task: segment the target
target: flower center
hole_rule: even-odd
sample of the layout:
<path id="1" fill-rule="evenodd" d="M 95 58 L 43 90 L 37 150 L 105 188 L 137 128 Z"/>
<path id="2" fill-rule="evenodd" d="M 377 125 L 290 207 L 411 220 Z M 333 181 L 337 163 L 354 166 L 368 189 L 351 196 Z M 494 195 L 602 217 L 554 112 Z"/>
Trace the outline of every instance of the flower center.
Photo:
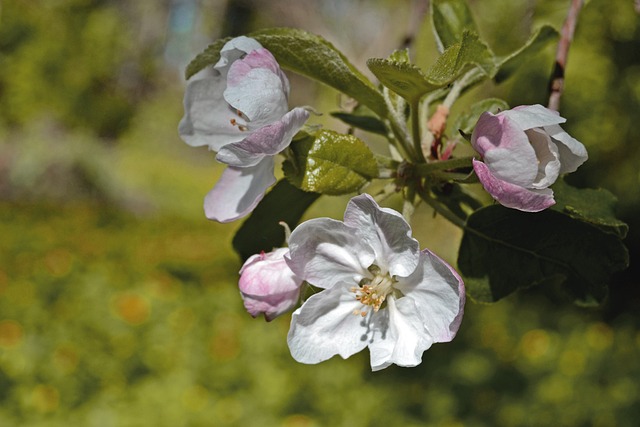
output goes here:
<path id="1" fill-rule="evenodd" d="M 383 304 L 387 296 L 394 291 L 394 285 L 397 281 L 387 273 L 382 273 L 378 266 L 373 265 L 367 270 L 372 274 L 373 278 L 364 278 L 360 281 L 358 286 L 355 286 L 350 289 L 355 295 L 356 300 L 360 301 L 365 306 L 363 310 L 355 310 L 354 313 L 363 317 L 367 315 L 366 306 L 372 307 L 374 312 L 377 312 Z"/>

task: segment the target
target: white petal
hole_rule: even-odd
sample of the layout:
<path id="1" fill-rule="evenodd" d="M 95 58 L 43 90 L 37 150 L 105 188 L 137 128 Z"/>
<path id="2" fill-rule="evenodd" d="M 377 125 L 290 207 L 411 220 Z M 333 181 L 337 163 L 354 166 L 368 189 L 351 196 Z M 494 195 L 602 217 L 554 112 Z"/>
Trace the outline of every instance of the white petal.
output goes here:
<path id="1" fill-rule="evenodd" d="M 559 159 L 558 149 L 546 132 L 541 128 L 534 128 L 526 131 L 526 133 L 529 138 L 531 144 L 535 151 L 538 162 L 538 173 L 531 187 L 538 189 L 543 189 L 552 185 L 557 179 L 561 167 Z"/>
<path id="2" fill-rule="evenodd" d="M 339 221 L 327 218 L 316 218 L 300 224 L 292 233 L 289 239 L 290 256 L 287 262 L 294 272 L 312 285 L 323 288 L 329 288 L 339 282 L 348 282 L 354 287 L 365 275 L 369 275 L 367 269 L 375 261 L 375 254 L 372 248 L 357 235 L 356 230 Z"/>
<path id="3" fill-rule="evenodd" d="M 253 132 L 242 141 L 224 146 L 219 152 L 216 159 L 221 162 L 231 166 L 242 167 L 246 167 L 256 165 L 266 155 L 275 155 L 282 151 L 290 144 L 293 137 L 300 129 L 308 118 L 309 114 L 304 108 L 296 108 L 284 115 L 282 119 L 261 128 Z"/>
<path id="4" fill-rule="evenodd" d="M 559 126 L 546 126 L 544 131 L 547 131 L 556 144 L 559 152 L 561 166 L 559 174 L 563 174 L 573 172 L 588 159 L 588 154 L 586 149 L 582 143 L 572 137 Z"/>
<path id="5" fill-rule="evenodd" d="M 351 199 L 346 209 L 344 217 L 344 223 L 356 230 L 358 234 L 375 252 L 376 264 L 383 270 L 383 274 L 388 272 L 392 275 L 407 276 L 414 271 L 418 263 L 419 243 L 411 237 L 411 229 L 409 225 L 399 213 L 394 210 L 386 208 L 380 208 L 371 196 L 365 193 Z"/>
<path id="6" fill-rule="evenodd" d="M 223 173 L 218 182 L 205 198 L 204 207 L 207 218 L 220 222 L 230 222 L 245 216 L 251 212 L 263 197 L 267 188 L 274 184 L 276 180 L 273 173 L 274 161 L 272 157 L 267 157 L 255 166 L 248 168 L 238 168 L 228 167 Z"/>
<path id="7" fill-rule="evenodd" d="M 484 157 L 484 162 L 494 175 L 501 180 L 520 186 L 529 187 L 537 175 L 537 160 L 533 149 L 525 132 L 513 121 L 506 116 L 499 114 L 483 113 L 477 123 L 472 135 L 471 145 Z"/>
<path id="8" fill-rule="evenodd" d="M 234 108 L 242 112 L 249 120 L 250 131 L 279 120 L 288 110 L 288 99 L 287 86 L 283 80 L 284 75 L 280 71 L 278 64 L 268 51 L 263 49 L 254 52 L 250 55 L 233 63 L 229 69 L 227 87 L 224 93 L 225 100 Z M 253 58 L 264 51 L 268 56 L 262 55 L 260 59 Z"/>
<path id="9" fill-rule="evenodd" d="M 293 358 L 299 362 L 311 364 L 319 363 L 336 355 L 346 358 L 364 349 L 369 342 L 371 331 L 366 318 L 353 313 L 363 305 L 355 299 L 355 294 L 349 291 L 350 284 L 343 283 L 313 295 L 300 307 L 293 314 L 287 340 Z"/>
<path id="10" fill-rule="evenodd" d="M 254 39 L 244 36 L 240 36 L 231 40 L 224 45 L 220 52 L 220 60 L 214 65 L 214 69 L 218 70 L 225 78 L 231 64 L 245 55 L 255 50 L 262 48 L 261 44 Z"/>
<path id="11" fill-rule="evenodd" d="M 442 260 L 427 250 L 421 252 L 421 262 L 413 275 L 405 279 L 400 279 L 396 286 L 405 296 L 399 300 L 410 299 L 414 301 L 419 315 L 428 335 L 432 338 L 433 342 L 447 342 L 453 339 L 459 326 L 464 308 L 465 300 L 464 286 L 459 276 L 453 272 L 452 268 Z"/>
<path id="12" fill-rule="evenodd" d="M 232 124 L 232 120 L 240 119 L 223 98 L 223 93 L 226 84 L 223 78 L 218 76 L 188 82 L 186 89 L 184 100 L 185 115 L 180 122 L 178 129 L 181 137 L 186 143 L 192 146 L 207 146 L 212 150 L 217 151 L 224 145 L 242 140 L 248 135 L 240 131 L 238 127 Z"/>
<path id="13" fill-rule="evenodd" d="M 508 117 L 518 124 L 522 130 L 531 129 L 535 127 L 542 127 L 562 123 L 567 121 L 556 112 L 538 104 L 535 105 L 521 106 L 498 113 L 507 117 Z"/>
<path id="14" fill-rule="evenodd" d="M 401 298 L 396 301 L 394 297 L 388 297 L 387 302 L 387 307 L 376 314 L 376 331 L 381 331 L 373 335 L 373 340 L 369 345 L 371 356 L 371 367 L 374 372 L 385 368 L 392 364 L 405 367 L 413 367 L 421 363 L 423 353 L 433 344 L 433 339 L 426 331 L 419 314 L 420 307 L 416 306 L 414 300 L 407 298 Z"/>

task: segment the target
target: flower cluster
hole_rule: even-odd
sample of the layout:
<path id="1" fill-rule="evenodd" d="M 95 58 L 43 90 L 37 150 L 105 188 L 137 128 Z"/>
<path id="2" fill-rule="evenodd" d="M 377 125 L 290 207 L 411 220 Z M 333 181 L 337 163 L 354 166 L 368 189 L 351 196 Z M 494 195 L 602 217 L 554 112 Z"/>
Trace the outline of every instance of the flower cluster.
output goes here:
<path id="1" fill-rule="evenodd" d="M 288 237 L 288 248 L 279 248 L 251 256 L 240 269 L 239 289 L 246 309 L 253 317 L 263 315 L 269 321 L 293 309 L 288 343 L 293 359 L 303 363 L 318 363 L 337 355 L 346 358 L 368 347 L 372 370 L 380 370 L 392 365 L 415 366 L 421 363 L 423 353 L 435 343 L 452 341 L 460 326 L 465 306 L 465 289 L 462 279 L 452 267 L 427 249 L 421 249 L 404 217 L 394 210 L 381 207 L 368 193 L 351 198 L 342 221 L 325 218 L 315 218 L 302 223 Z M 191 81 L 187 87 L 184 102 L 185 114 L 179 126 L 180 136 L 190 146 L 207 146 L 217 153 L 216 159 L 228 166 L 219 181 L 205 198 L 205 212 L 208 218 L 222 222 L 233 221 L 250 213 L 275 181 L 274 157 L 288 146 L 309 117 L 308 110 L 299 107 L 288 111 L 289 83 L 272 54 L 252 38 L 238 37 L 225 44 L 211 76 Z M 505 207 L 534 212 L 544 210 L 555 203 L 551 186 L 563 174 L 575 171 L 587 158 L 586 148 L 559 127 L 566 119 L 539 105 L 518 107 L 495 114 L 487 112 L 481 115 L 472 134 L 471 143 L 481 158 L 467 161 L 488 193 Z M 431 119 L 428 127 L 439 144 L 446 127 L 447 108 L 441 110 L 437 120 Z M 434 161 L 451 162 L 454 141 Z M 305 286 L 320 290 L 302 302 Z M 423 189 L 428 180 L 419 179 L 417 186 Z"/>

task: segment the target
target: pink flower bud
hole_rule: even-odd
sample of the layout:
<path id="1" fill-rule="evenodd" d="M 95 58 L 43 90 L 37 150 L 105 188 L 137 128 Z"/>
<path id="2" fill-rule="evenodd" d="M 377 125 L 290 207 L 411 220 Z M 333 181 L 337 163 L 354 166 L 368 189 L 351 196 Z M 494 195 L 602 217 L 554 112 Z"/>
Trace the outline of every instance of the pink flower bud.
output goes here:
<path id="1" fill-rule="evenodd" d="M 301 287 L 303 280 L 294 274 L 288 266 L 283 257 L 289 253 L 289 248 L 279 248 L 271 252 L 252 255 L 245 263 L 240 271 L 239 288 L 247 311 L 254 317 L 264 314 L 267 321 L 271 321 L 278 316 L 294 308 L 299 300 Z"/>

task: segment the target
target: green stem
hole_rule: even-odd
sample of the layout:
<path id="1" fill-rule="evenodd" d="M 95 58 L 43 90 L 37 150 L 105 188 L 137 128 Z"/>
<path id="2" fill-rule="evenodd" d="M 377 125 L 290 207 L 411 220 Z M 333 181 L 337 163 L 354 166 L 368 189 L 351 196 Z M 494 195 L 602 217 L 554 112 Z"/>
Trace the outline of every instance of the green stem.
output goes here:
<path id="1" fill-rule="evenodd" d="M 457 216 L 430 196 L 426 190 L 422 189 L 419 192 L 420 197 L 439 214 L 445 218 L 453 224 L 464 230 L 466 227 L 465 221 L 461 218 Z"/>
<path id="2" fill-rule="evenodd" d="M 411 114 L 411 121 L 412 133 L 413 145 L 416 156 L 416 159 L 419 164 L 423 164 L 426 163 L 426 159 L 424 156 L 422 149 L 422 145 L 420 129 L 420 113 L 419 115 L 420 107 L 419 109 L 420 104 L 419 99 L 411 102 L 410 106 Z"/>
<path id="3" fill-rule="evenodd" d="M 432 173 L 437 171 L 450 170 L 466 167 L 471 167 L 473 157 L 462 157 L 443 161 L 437 161 L 429 163 L 415 165 L 415 170 L 420 176 L 424 176 Z"/>

